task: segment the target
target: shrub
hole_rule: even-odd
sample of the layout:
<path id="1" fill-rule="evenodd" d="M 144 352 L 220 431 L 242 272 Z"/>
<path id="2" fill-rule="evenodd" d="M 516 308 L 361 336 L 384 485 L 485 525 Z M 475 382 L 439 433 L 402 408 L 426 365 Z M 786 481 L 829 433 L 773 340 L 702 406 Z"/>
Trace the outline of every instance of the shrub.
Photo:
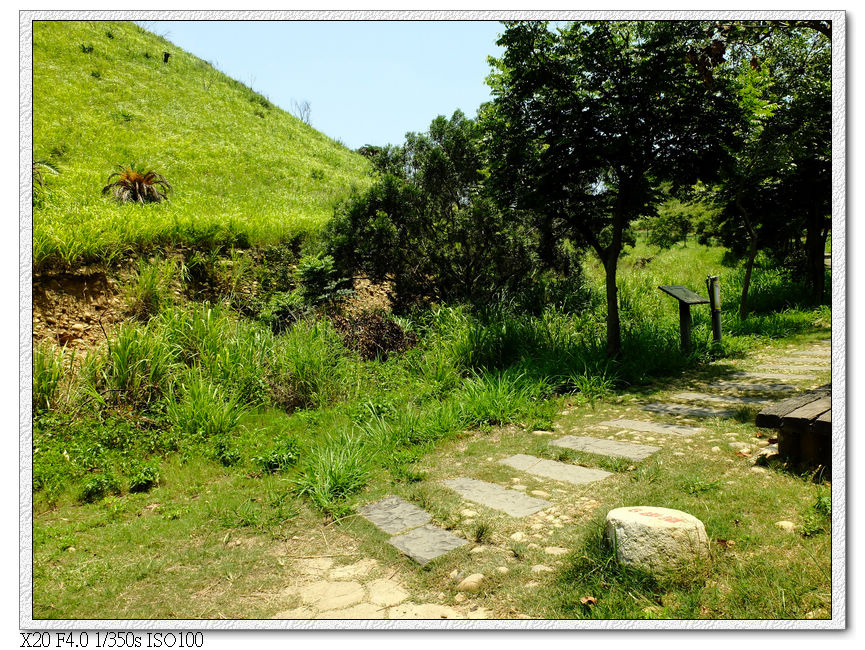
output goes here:
<path id="1" fill-rule="evenodd" d="M 275 292 L 270 296 L 259 314 L 260 320 L 264 323 L 276 334 L 284 332 L 307 312 L 303 297 L 298 290 L 287 292 Z"/>
<path id="2" fill-rule="evenodd" d="M 108 183 L 102 190 L 103 194 L 112 193 L 116 200 L 123 202 L 135 202 L 139 203 L 160 202 L 167 198 L 167 193 L 173 189 L 163 176 L 151 170 L 146 172 L 135 168 L 134 162 L 131 166 L 117 166 L 118 171 L 108 176 Z M 111 182 L 113 177 L 117 177 L 117 181 Z"/>
<path id="3" fill-rule="evenodd" d="M 287 438 L 278 441 L 270 451 L 261 456 L 254 457 L 253 460 L 264 472 L 271 473 L 279 472 L 294 466 L 300 458 L 300 445 L 295 439 Z"/>
<path id="4" fill-rule="evenodd" d="M 160 476 L 158 467 L 153 465 L 146 465 L 137 468 L 130 477 L 129 484 L 129 491 L 133 493 L 142 492 L 146 492 L 159 483 Z"/>
<path id="5" fill-rule="evenodd" d="M 456 301 L 491 302 L 503 292 L 522 286 L 534 267 L 534 244 L 537 239 L 516 214 L 505 215 L 484 195 L 482 170 L 484 166 L 480 127 L 457 110 L 449 121 L 441 115 L 432 122 L 426 134 L 408 134 L 404 146 L 379 151 L 373 158 L 380 174 L 375 184 L 365 192 L 354 196 L 338 208 L 327 228 L 327 246 L 343 275 L 354 276 L 356 272 L 365 273 L 373 282 L 392 281 L 392 302 L 397 311 L 405 311 L 419 303 Z"/>
<path id="6" fill-rule="evenodd" d="M 338 315 L 333 317 L 332 321 L 336 330 L 341 334 L 344 344 L 349 348 L 358 352 L 363 359 L 368 360 L 378 359 L 384 361 L 392 354 L 402 352 L 414 346 L 418 338 L 412 333 L 408 333 L 396 322 L 376 313 L 363 312 L 346 316 Z"/>
<path id="7" fill-rule="evenodd" d="M 79 500 L 83 502 L 91 502 L 99 500 L 109 493 L 120 493 L 120 486 L 118 480 L 111 474 L 107 473 L 96 476 L 90 479 L 83 485 L 79 494 Z"/>
<path id="8" fill-rule="evenodd" d="M 209 440 L 209 444 L 210 456 L 226 467 L 229 467 L 238 464 L 242 458 L 241 454 L 227 434 L 218 434 Z"/>
<path id="9" fill-rule="evenodd" d="M 352 291 L 339 287 L 347 281 L 339 278 L 334 265 L 334 259 L 329 255 L 314 254 L 305 256 L 298 262 L 296 274 L 300 284 L 299 290 L 300 295 L 307 304 L 314 306 L 332 303 L 341 298 L 351 295 Z"/>

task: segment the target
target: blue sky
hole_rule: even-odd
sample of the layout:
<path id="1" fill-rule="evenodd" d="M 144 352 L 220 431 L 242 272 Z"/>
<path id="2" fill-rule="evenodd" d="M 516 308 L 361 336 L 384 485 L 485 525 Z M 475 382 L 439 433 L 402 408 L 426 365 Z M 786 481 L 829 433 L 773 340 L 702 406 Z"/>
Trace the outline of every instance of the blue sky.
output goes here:
<path id="1" fill-rule="evenodd" d="M 486 57 L 503 52 L 495 43 L 504 26 L 494 21 L 336 21 L 332 22 L 180 21 L 153 21 L 139 23 L 261 93 L 283 109 L 292 110 L 294 102 L 309 101 L 312 126 L 354 149 L 365 144 L 401 144 L 407 131 L 425 131 L 435 116 L 450 116 L 457 108 L 473 118 L 481 103 L 491 98 L 484 80 L 491 70 Z"/>

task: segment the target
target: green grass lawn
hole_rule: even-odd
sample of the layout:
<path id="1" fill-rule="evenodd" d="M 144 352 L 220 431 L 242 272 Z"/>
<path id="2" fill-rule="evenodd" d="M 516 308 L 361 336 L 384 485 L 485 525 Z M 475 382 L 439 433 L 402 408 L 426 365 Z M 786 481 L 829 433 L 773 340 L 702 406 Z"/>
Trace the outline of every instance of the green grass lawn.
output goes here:
<path id="1" fill-rule="evenodd" d="M 743 323 L 734 315 L 740 269 L 724 264 L 719 249 L 691 246 L 659 253 L 638 248 L 622 260 L 623 358 L 612 362 L 603 355 L 603 291 L 589 267 L 584 310 L 567 314 L 552 307 L 536 316 L 501 308 L 484 311 L 449 306 L 399 321 L 418 335 L 418 347 L 383 361 L 364 361 L 344 344 L 327 319 L 302 321 L 279 333 L 224 308 L 162 301 L 149 322 L 130 322 L 104 346 L 74 360 L 37 348 L 34 390 L 34 614 L 38 617 L 86 617 L 95 612 L 118 617 L 267 617 L 294 605 L 276 596 L 293 576 L 293 559 L 319 555 L 374 558 L 393 569 L 417 598 L 432 602 L 456 596 L 449 572 L 471 566 L 496 577 L 473 601 L 504 617 L 526 615 L 544 618 L 824 618 L 830 610 L 828 519 L 813 506 L 830 493 L 828 484 L 777 466 L 758 473 L 726 446 L 728 433 L 748 442 L 755 429 L 740 418 L 711 421 L 707 432 L 678 448 L 670 442 L 656 457 L 632 465 L 582 454 L 563 455 L 531 431 L 554 426 L 589 435 L 600 421 L 676 390 L 699 390 L 689 381 L 710 380 L 728 367 L 751 368 L 760 348 L 782 356 L 786 345 L 806 346 L 829 332 L 829 309 L 795 302 L 796 287 L 768 267 L 755 271 L 755 286 L 762 287 L 762 307 Z M 511 453 L 528 453 L 602 468 L 617 473 L 608 482 L 559 494 L 572 523 L 524 546 L 511 544 L 515 524 L 490 514 L 464 525 L 457 500 L 436 487 L 437 480 L 459 475 L 506 482 L 512 477 L 496 460 Z M 638 501 L 688 510 L 705 521 L 714 544 L 711 564 L 697 583 L 660 582 L 616 568 L 599 539 L 600 521 L 606 510 Z M 462 548 L 424 572 L 383 542 L 382 535 L 354 513 L 358 506 L 394 492 L 430 510 L 436 522 L 492 547 L 487 556 Z M 695 314 L 694 354 L 680 353 L 676 304 L 656 289 L 658 284 L 684 284 L 696 290 L 707 273 L 721 274 L 726 287 L 725 344 L 713 348 L 707 314 Z M 544 545 L 571 549 L 557 564 L 545 555 Z M 782 519 L 795 522 L 798 533 L 790 537 L 773 524 Z M 552 563 L 554 570 L 538 577 L 530 566 Z M 599 598 L 596 609 L 581 606 L 583 596 Z"/>
<path id="2" fill-rule="evenodd" d="M 278 243 L 319 230 L 337 203 L 355 187 L 364 187 L 369 181 L 367 160 L 270 103 L 267 99 L 206 63 L 130 22 L 70 21 L 38 21 L 33 23 L 33 159 L 46 161 L 60 173 L 43 172 L 44 188 L 38 189 L 33 214 L 33 263 L 37 270 L 57 263 L 76 264 L 111 260 L 123 254 L 167 246 L 186 245 L 205 248 L 221 244 L 248 245 Z M 120 205 L 100 192 L 116 166 L 133 163 L 162 174 L 174 188 L 167 203 L 143 205 Z M 163 63 L 163 50 L 171 53 L 168 63 Z"/>
<path id="3" fill-rule="evenodd" d="M 612 361 L 605 354 L 605 307 L 602 268 L 590 254 L 584 258 L 586 285 L 566 301 L 531 314 L 504 303 L 484 310 L 449 304 L 397 320 L 417 337 L 417 347 L 384 360 L 365 360 L 347 345 L 327 316 L 310 311 L 298 321 L 275 328 L 283 311 L 296 306 L 295 250 L 277 245 L 320 231 L 339 199 L 370 182 L 368 161 L 272 105 L 266 98 L 130 22 L 50 22 L 33 23 L 33 160 L 45 161 L 33 208 L 33 270 L 66 268 L 133 255 L 145 257 L 123 286 L 129 322 L 108 331 L 101 347 L 62 352 L 40 344 L 34 351 L 34 617 L 39 618 L 169 618 L 268 617 L 291 604 L 277 603 L 281 587 L 296 574 L 292 560 L 316 555 L 375 558 L 392 568 L 416 597 L 435 603 L 455 597 L 450 570 L 471 565 L 494 577 L 474 599 L 497 615 L 549 618 L 824 618 L 829 610 L 827 513 L 813 507 L 829 494 L 829 485 L 776 466 L 757 473 L 731 451 L 711 451 L 729 432 L 746 438 L 754 432 L 739 420 L 713 422 L 705 435 L 686 443 L 686 457 L 669 444 L 655 457 L 636 465 L 557 450 L 531 432 L 555 425 L 583 431 L 643 399 L 665 396 L 683 376 L 707 378 L 723 370 L 710 361 L 747 365 L 754 350 L 805 343 L 830 331 L 830 308 L 803 302 L 803 285 L 761 259 L 754 272 L 748 320 L 737 317 L 743 270 L 719 249 L 695 244 L 659 251 L 639 240 L 618 265 L 624 356 Z M 496 459 L 509 453 L 531 453 L 615 471 L 609 482 L 561 495 L 572 524 L 551 531 L 543 543 L 565 546 L 572 552 L 541 577 L 528 568 L 551 560 L 538 548 L 510 543 L 517 524 L 489 513 L 469 524 L 460 519 L 458 500 L 436 489 L 435 481 L 462 473 L 499 482 L 513 479 Z M 634 500 L 687 509 L 704 520 L 714 541 L 712 562 L 698 583 L 659 582 L 614 567 L 598 535 L 603 512 Z M 487 554 L 461 549 L 421 572 L 353 511 L 362 504 L 394 492 L 430 510 L 436 522 L 492 549 Z M 657 285 L 683 284 L 705 296 L 706 275 L 721 276 L 725 342 L 713 346 L 708 308 L 694 308 L 693 353 L 679 351 L 677 305 Z M 169 202 L 124 206 L 100 193 L 116 165 L 134 162 L 164 175 L 173 188 Z M 219 305 L 192 302 L 196 272 L 217 282 Z M 162 247 L 204 251 L 181 266 L 156 254 Z M 773 527 L 777 517 L 796 522 L 800 535 L 790 536 Z M 583 596 L 598 597 L 597 608 L 582 606 Z"/>

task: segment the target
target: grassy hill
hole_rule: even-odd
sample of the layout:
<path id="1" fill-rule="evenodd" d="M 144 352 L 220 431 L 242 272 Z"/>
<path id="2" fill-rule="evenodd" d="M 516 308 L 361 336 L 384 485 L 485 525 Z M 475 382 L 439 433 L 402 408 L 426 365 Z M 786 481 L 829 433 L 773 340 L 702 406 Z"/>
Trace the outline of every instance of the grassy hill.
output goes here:
<path id="1" fill-rule="evenodd" d="M 117 255 L 161 245 L 274 244 L 317 229 L 331 216 L 333 205 L 352 189 L 368 183 L 367 160 L 270 103 L 268 99 L 159 37 L 130 22 L 40 21 L 33 23 L 33 159 L 47 162 L 58 174 L 46 167 L 33 210 L 33 260 L 35 269 L 56 263 L 77 264 L 114 259 Z M 100 192 L 117 165 L 134 163 L 162 174 L 174 188 L 168 203 L 122 206 Z M 163 63 L 163 52 L 170 52 L 168 63 Z"/>

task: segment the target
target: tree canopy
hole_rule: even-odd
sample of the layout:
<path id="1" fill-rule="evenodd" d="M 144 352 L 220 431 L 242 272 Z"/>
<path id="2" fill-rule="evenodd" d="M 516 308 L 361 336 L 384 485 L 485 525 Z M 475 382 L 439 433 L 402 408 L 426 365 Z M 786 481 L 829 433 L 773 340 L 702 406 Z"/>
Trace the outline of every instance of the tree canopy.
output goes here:
<path id="1" fill-rule="evenodd" d="M 708 83 L 686 56 L 704 36 L 704 26 L 696 22 L 660 21 L 577 22 L 554 31 L 544 22 L 509 22 L 498 44 L 506 49 L 502 57 L 491 61 L 494 69 L 488 80 L 494 98 L 481 112 L 488 136 L 491 181 L 504 208 L 529 210 L 534 216 L 546 262 L 553 258 L 556 245 L 567 238 L 596 252 L 606 270 L 607 304 L 607 349 L 614 356 L 622 349 L 616 285 L 616 270 L 631 221 L 653 212 L 661 198 L 657 188 L 666 180 L 677 187 L 716 177 L 734 142 L 742 112 L 728 78 L 720 77 Z"/>

